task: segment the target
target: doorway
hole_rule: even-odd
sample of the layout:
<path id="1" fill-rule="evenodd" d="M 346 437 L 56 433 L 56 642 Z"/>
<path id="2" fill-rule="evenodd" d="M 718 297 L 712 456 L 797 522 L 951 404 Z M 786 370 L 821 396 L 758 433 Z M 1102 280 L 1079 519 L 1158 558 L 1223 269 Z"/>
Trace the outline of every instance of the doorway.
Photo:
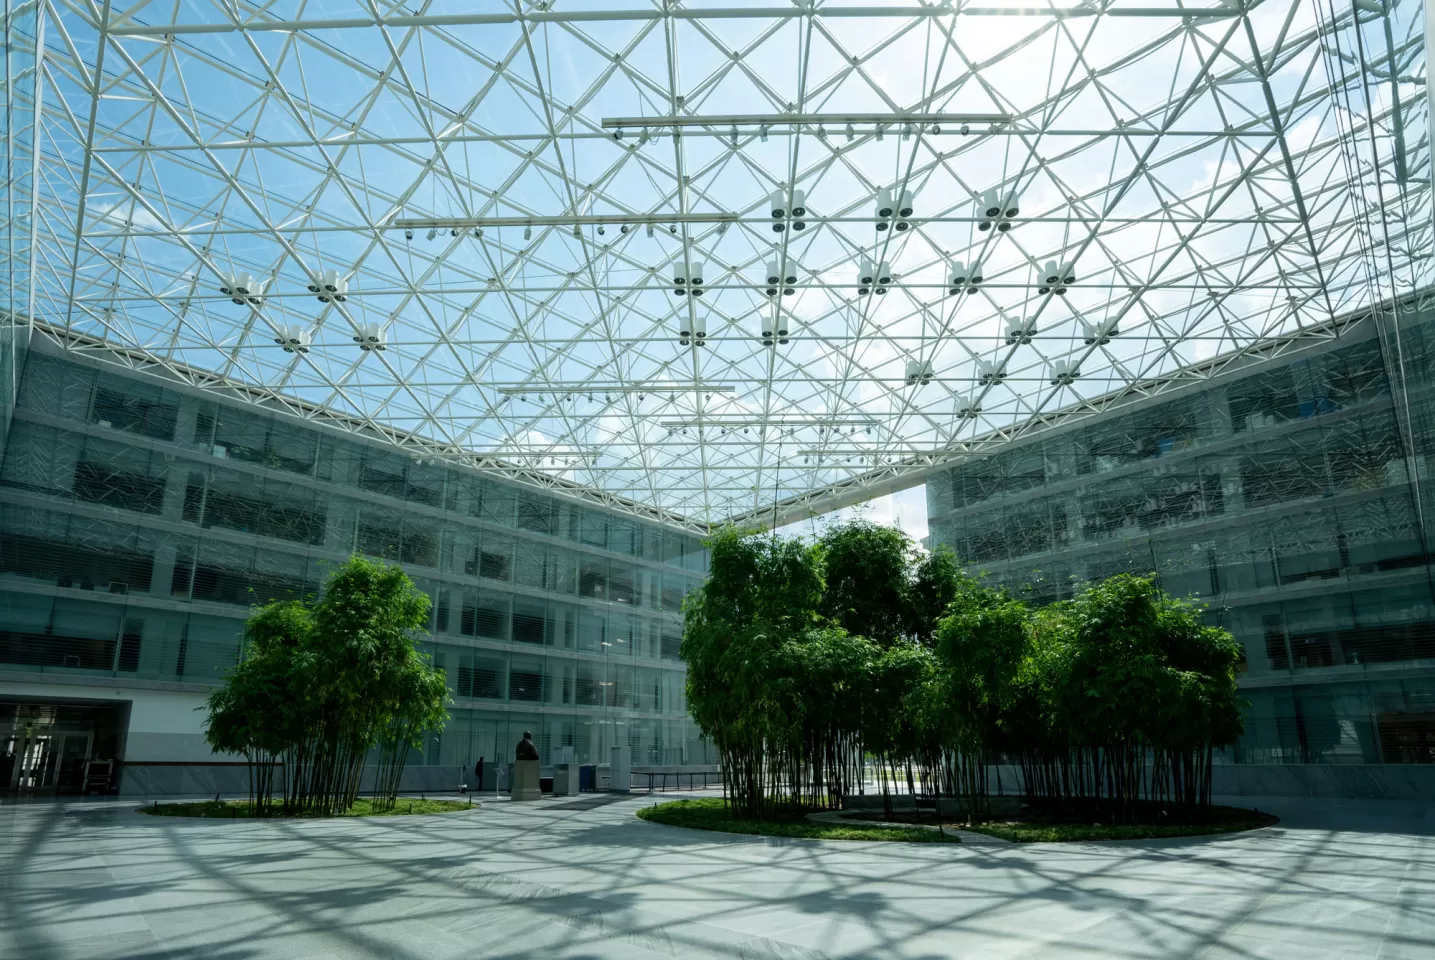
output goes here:
<path id="1" fill-rule="evenodd" d="M 75 794 L 83 791 L 88 766 L 94 760 L 116 760 L 120 742 L 120 706 L 108 705 L 0 702 L 0 793 L 39 794 Z"/>

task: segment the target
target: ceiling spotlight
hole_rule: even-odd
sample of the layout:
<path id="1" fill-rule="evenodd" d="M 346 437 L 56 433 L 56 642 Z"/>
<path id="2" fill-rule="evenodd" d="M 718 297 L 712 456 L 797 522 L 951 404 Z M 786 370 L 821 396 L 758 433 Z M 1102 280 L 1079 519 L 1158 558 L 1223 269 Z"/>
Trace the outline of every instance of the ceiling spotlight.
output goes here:
<path id="1" fill-rule="evenodd" d="M 574 224 L 573 229 L 573 235 L 575 239 L 581 239 L 581 232 L 579 224 Z"/>
<path id="2" fill-rule="evenodd" d="M 803 230 L 806 226 L 805 217 L 806 213 L 805 196 L 805 190 L 795 187 L 792 191 L 792 199 L 791 210 L 793 219 L 792 224 L 793 229 L 797 231 Z"/>
<path id="3" fill-rule="evenodd" d="M 768 129 L 767 125 L 761 125 L 759 128 L 759 140 L 764 143 L 768 141 Z"/>
<path id="4" fill-rule="evenodd" d="M 1007 345 L 1030 344 L 1033 337 L 1037 332 L 1035 321 L 1031 319 L 1013 322 L 1007 329 L 1006 340 Z"/>
<path id="5" fill-rule="evenodd" d="M 623 132 L 621 128 L 614 129 L 613 137 L 615 141 L 621 141 L 623 138 Z"/>
<path id="6" fill-rule="evenodd" d="M 913 125 L 909 123 L 904 126 L 902 137 L 903 140 L 909 140 L 913 132 Z"/>
<path id="7" fill-rule="evenodd" d="M 459 230 L 456 226 L 450 229 L 450 236 L 456 238 L 459 234 Z"/>
<path id="8" fill-rule="evenodd" d="M 963 124 L 960 129 L 961 135 L 966 135 L 970 132 L 970 128 L 967 124 Z"/>
<path id="9" fill-rule="evenodd" d="M 858 295 L 862 296 L 869 295 L 875 278 L 875 268 L 870 260 L 863 260 L 859 266 L 857 285 Z"/>
<path id="10" fill-rule="evenodd" d="M 431 241 L 435 239 L 437 235 L 437 229 L 432 227 L 428 230 L 427 239 Z"/>
<path id="11" fill-rule="evenodd" d="M 413 240 L 414 235 L 412 229 L 407 229 L 404 231 L 405 239 L 409 241 Z"/>
<path id="12" fill-rule="evenodd" d="M 629 229 L 629 224 L 621 224 L 620 227 L 620 234 L 626 234 Z"/>
<path id="13" fill-rule="evenodd" d="M 1050 366 L 1050 382 L 1053 386 L 1070 385 L 1080 376 L 1079 371 L 1065 358 L 1053 361 Z"/>
<path id="14" fill-rule="evenodd" d="M 875 130 L 875 138 L 877 142 L 883 142 L 885 129 L 882 124 L 877 124 Z"/>
<path id="15" fill-rule="evenodd" d="M 855 129 L 853 124 L 847 123 L 845 130 L 845 134 L 847 142 L 852 142 L 855 138 Z"/>
<path id="16" fill-rule="evenodd" d="M 353 341 L 359 344 L 362 352 L 382 352 L 386 350 L 386 334 L 379 324 L 374 322 L 364 323 L 359 329 L 359 332 L 352 337 Z"/>
<path id="17" fill-rule="evenodd" d="M 605 235 L 605 227 L 600 224 L 597 228 L 598 235 Z"/>
<path id="18" fill-rule="evenodd" d="M 645 231 L 647 238 L 652 238 L 654 235 L 654 225 L 651 223 L 647 223 Z"/>
<path id="19" fill-rule="evenodd" d="M 909 360 L 906 365 L 906 381 L 908 385 L 924 385 L 933 379 L 933 367 L 931 361 L 923 361 Z"/>
<path id="20" fill-rule="evenodd" d="M 885 231 L 889 227 L 888 221 L 893 213 L 893 200 L 892 191 L 888 188 L 883 188 L 878 191 L 875 210 L 876 220 L 876 230 Z"/>
<path id="21" fill-rule="evenodd" d="M 523 235 L 524 241 L 531 240 L 532 236 L 532 225 L 525 225 Z"/>
<path id="22" fill-rule="evenodd" d="M 739 136 L 737 125 L 732 125 L 730 129 L 730 136 L 733 146 L 737 148 Z"/>
<path id="23" fill-rule="evenodd" d="M 274 338 L 274 342 L 281 345 L 285 353 L 293 353 L 308 354 L 312 340 L 312 334 L 296 325 L 287 325 L 281 328 L 279 336 Z"/>

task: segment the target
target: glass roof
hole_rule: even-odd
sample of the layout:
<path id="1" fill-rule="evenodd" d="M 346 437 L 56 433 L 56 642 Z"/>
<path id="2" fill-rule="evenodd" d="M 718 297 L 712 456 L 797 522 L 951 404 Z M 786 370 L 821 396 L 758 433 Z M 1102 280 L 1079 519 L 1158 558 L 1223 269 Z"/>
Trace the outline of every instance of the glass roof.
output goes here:
<path id="1" fill-rule="evenodd" d="M 772 506 L 894 488 L 944 459 L 988 450 L 1032 430 L 1208 373 L 1203 363 L 1296 334 L 1330 335 L 1332 319 L 1430 278 L 1430 168 L 1422 8 L 1412 0 L 1098 3 L 1063 5 L 643 4 L 616 8 L 598 0 L 381 2 L 139 2 L 125 6 L 52 0 L 43 22 L 42 138 L 34 316 L 51 335 L 79 334 L 384 428 L 427 439 L 454 459 L 480 456 L 705 524 Z"/>

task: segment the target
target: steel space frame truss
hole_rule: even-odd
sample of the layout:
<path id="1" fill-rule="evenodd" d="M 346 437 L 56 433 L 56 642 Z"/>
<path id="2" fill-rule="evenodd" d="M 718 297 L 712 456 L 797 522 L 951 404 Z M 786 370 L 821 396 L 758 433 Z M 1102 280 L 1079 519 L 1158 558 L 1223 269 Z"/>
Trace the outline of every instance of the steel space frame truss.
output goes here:
<path id="1" fill-rule="evenodd" d="M 34 294 L 36 327 L 65 347 L 164 368 L 195 386 L 241 395 L 638 514 L 699 529 L 727 520 L 776 522 L 914 483 L 931 467 L 1341 331 L 1340 319 L 1431 278 L 1430 149 L 1421 8 L 1415 0 L 1233 0 L 1212 6 L 878 7 L 827 4 L 725 9 L 667 3 L 612 10 L 565 9 L 561 0 L 456 15 L 421 3 L 357 2 L 353 17 L 309 17 L 306 2 L 112 3 L 108 0 L 39 0 L 38 28 L 17 38 L 41 50 L 40 82 L 16 104 L 40 115 Z M 883 187 L 916 195 L 909 231 L 875 229 L 872 198 Z M 813 212 L 806 230 L 773 230 L 769 193 L 801 187 Z M 1010 232 L 978 230 L 973 207 L 986 190 L 1021 198 Z M 858 294 L 857 266 L 888 261 L 895 279 L 885 297 Z M 1037 292 L 1046 262 L 1073 262 L 1077 281 L 1063 297 Z M 947 295 L 954 267 L 982 261 L 986 278 L 974 292 Z M 706 263 L 706 296 L 673 296 L 672 277 Z M 902 116 L 1010 116 L 989 127 L 900 122 Z M 307 288 L 330 269 L 347 281 L 347 297 L 317 302 Z M 502 227 L 403 232 L 398 221 L 498 222 Z M 262 293 L 237 305 L 217 289 L 237 275 L 250 275 Z M 767 263 L 795 276 L 790 297 L 765 295 Z M 802 116 L 893 116 L 858 128 L 801 121 Z M 770 347 L 758 333 L 764 322 L 790 329 L 789 343 Z M 847 422 L 878 425 L 836 441 L 826 426 Z M 609 117 L 654 117 L 616 138 Z M 289 353 L 276 342 L 302 329 L 307 347 Z M 910 384 L 909 367 L 927 364 L 931 382 Z M 358 349 L 373 334 L 386 349 Z"/>

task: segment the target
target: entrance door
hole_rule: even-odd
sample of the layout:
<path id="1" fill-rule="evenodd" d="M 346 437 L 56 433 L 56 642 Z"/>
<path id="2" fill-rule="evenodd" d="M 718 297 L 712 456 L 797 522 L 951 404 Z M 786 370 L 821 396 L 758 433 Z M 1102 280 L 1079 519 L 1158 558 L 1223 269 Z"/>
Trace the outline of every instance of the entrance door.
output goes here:
<path id="1" fill-rule="evenodd" d="M 18 759 L 14 785 L 17 790 L 39 790 L 53 787 L 56 762 L 54 738 L 47 733 L 39 734 L 27 730 L 22 733 L 17 753 Z"/>
<path id="2" fill-rule="evenodd" d="M 58 792 L 78 792 L 82 789 L 85 773 L 86 762 L 90 759 L 92 734 L 86 733 L 67 733 L 58 737 L 60 744 L 54 787 Z"/>

